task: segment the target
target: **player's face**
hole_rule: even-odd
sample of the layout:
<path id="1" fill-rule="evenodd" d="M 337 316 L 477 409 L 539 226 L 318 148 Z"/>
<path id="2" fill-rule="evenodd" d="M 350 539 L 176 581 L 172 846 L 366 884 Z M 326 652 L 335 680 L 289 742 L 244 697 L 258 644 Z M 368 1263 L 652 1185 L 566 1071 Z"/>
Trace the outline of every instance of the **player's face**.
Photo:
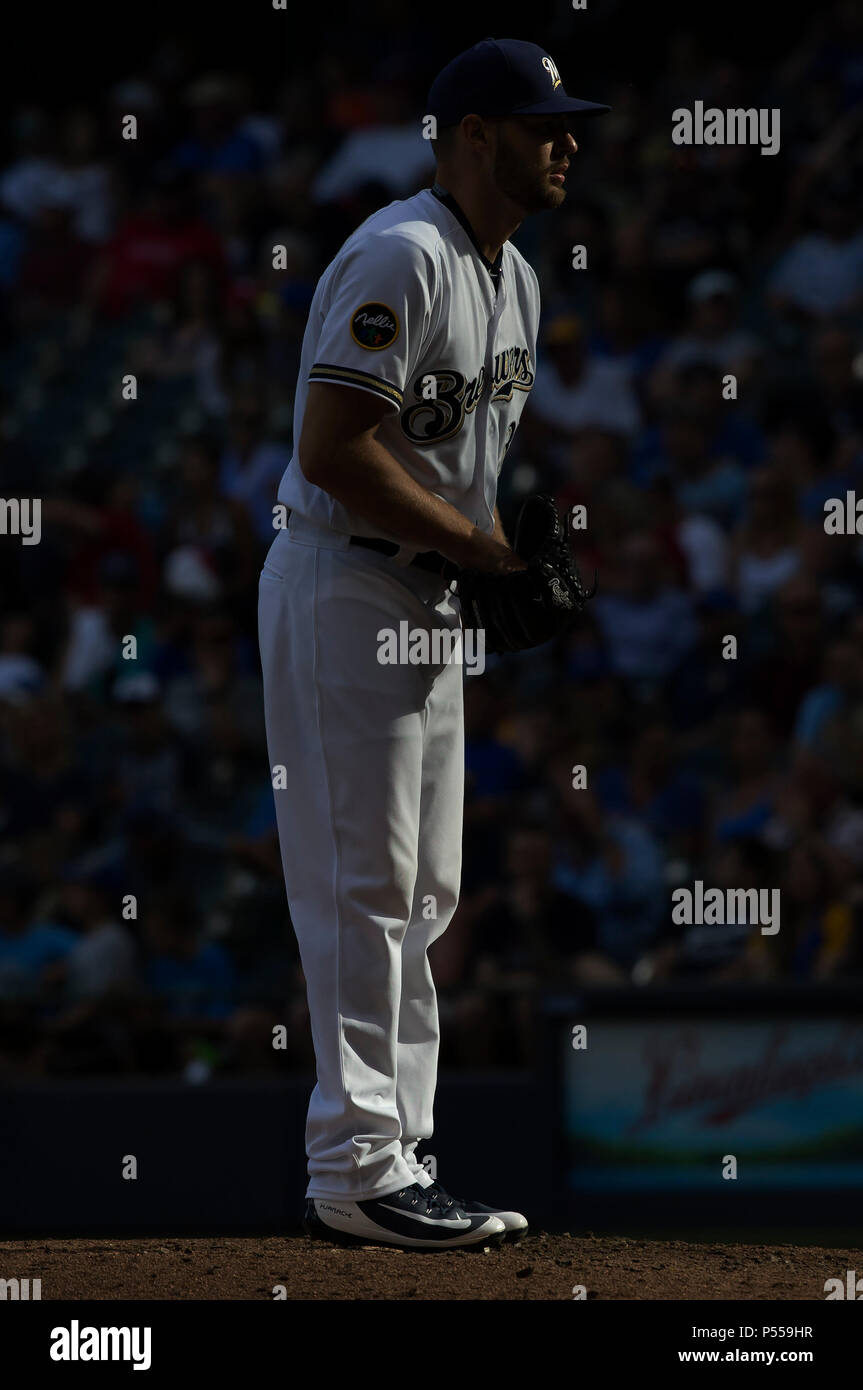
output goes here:
<path id="1" fill-rule="evenodd" d="M 569 130 L 567 116 L 528 115 L 503 118 L 496 122 L 498 135 L 493 166 L 493 178 L 499 190 L 527 213 L 559 207 L 565 199 L 564 175 L 570 160 L 577 150 L 577 145 Z"/>

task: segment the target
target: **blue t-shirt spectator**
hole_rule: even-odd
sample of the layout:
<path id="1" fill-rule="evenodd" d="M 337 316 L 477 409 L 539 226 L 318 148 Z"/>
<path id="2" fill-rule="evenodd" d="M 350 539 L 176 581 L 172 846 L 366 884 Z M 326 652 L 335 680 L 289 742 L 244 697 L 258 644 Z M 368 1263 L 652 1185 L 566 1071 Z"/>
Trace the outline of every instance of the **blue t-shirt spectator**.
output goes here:
<path id="1" fill-rule="evenodd" d="M 49 922 L 36 922 L 21 932 L 10 932 L 0 928 L 0 998 L 31 998 L 38 994 L 45 968 L 66 956 L 79 939 L 77 933 L 65 927 Z"/>
<path id="2" fill-rule="evenodd" d="M 193 957 L 182 959 L 175 955 L 155 954 L 149 961 L 146 968 L 147 983 L 157 997 L 164 1002 L 169 1014 L 176 1019 L 200 1017 L 216 1020 L 226 1018 L 232 1011 L 235 988 L 235 971 L 229 955 L 219 944 L 211 942 L 200 946 Z"/>

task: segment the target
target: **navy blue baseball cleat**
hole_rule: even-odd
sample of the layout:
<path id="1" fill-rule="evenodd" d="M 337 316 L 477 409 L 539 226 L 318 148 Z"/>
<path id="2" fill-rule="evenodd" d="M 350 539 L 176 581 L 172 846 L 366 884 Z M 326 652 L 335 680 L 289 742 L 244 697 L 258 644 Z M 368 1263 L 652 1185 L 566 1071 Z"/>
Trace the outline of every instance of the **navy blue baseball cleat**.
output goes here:
<path id="1" fill-rule="evenodd" d="M 341 1199 L 307 1198 L 303 1227 L 308 1237 L 344 1244 L 381 1244 L 421 1250 L 436 1250 L 500 1244 L 506 1232 L 505 1223 L 492 1212 L 478 1209 L 472 1212 L 465 1211 L 447 1196 L 441 1197 L 415 1183 L 396 1192 L 360 1201 Z"/>
<path id="2" fill-rule="evenodd" d="M 451 1197 L 444 1187 L 439 1182 L 435 1181 L 423 1189 L 426 1194 L 449 1207 L 457 1208 L 469 1215 L 482 1216 L 494 1216 L 503 1223 L 505 1230 L 504 1239 L 507 1243 L 516 1244 L 528 1231 L 528 1221 L 521 1213 Z"/>

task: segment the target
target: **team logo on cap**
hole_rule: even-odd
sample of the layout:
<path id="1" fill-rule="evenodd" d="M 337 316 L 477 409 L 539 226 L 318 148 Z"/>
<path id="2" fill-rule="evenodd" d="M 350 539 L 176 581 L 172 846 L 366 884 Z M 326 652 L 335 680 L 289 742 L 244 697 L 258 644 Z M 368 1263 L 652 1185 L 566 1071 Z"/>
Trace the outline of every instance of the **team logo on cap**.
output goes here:
<path id="1" fill-rule="evenodd" d="M 350 327 L 351 335 L 356 343 L 365 349 L 375 351 L 387 348 L 396 340 L 399 332 L 399 321 L 397 315 L 385 304 L 378 302 L 369 302 L 360 306 L 351 319 Z"/>
<path id="2" fill-rule="evenodd" d="M 544 56 L 542 60 L 542 64 L 551 77 L 554 89 L 561 84 L 561 78 L 554 62 L 549 56 Z"/>

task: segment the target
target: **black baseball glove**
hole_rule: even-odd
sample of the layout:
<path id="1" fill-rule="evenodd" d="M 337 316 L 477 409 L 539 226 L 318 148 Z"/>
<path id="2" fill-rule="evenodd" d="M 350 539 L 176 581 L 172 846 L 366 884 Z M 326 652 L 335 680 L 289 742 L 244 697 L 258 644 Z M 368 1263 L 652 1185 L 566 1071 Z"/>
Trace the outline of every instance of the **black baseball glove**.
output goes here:
<path id="1" fill-rule="evenodd" d="M 522 506 L 513 541 L 513 549 L 527 564 L 527 569 L 499 575 L 464 569 L 458 577 L 457 591 L 461 604 L 463 627 L 484 630 L 486 651 L 492 653 L 514 652 L 537 646 L 559 635 L 572 625 L 596 590 L 596 577 L 591 590 L 586 589 L 577 568 L 564 522 L 552 497 L 539 494 L 528 498 Z"/>

